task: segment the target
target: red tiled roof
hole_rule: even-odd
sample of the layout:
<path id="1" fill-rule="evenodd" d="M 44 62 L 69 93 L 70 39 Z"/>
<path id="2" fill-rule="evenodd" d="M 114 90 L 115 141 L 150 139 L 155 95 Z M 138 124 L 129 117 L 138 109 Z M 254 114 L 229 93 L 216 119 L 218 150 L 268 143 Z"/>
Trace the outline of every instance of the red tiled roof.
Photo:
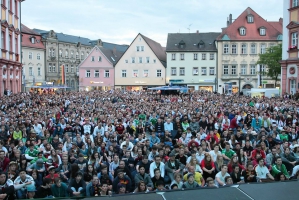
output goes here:
<path id="1" fill-rule="evenodd" d="M 45 49 L 45 47 L 42 41 L 41 42 L 42 38 L 41 35 L 28 28 L 28 27 L 22 24 L 21 24 L 22 42 L 22 44 L 20 44 L 24 47 L 28 47 L 41 49 Z M 32 43 L 31 41 L 31 37 L 35 37 L 35 43 Z"/>
<path id="2" fill-rule="evenodd" d="M 269 22 L 264 19 L 249 7 L 234 21 L 234 22 L 227 27 L 217 39 L 217 40 L 221 40 L 224 35 L 227 35 L 230 39 L 231 40 L 277 40 L 278 35 L 282 34 L 282 24 L 279 25 L 277 24 L 281 22 Z M 262 37 L 259 33 L 259 28 L 260 28 L 263 27 L 266 29 L 266 35 Z M 254 23 L 248 23 L 247 21 L 247 17 L 249 14 L 253 15 L 254 19 Z M 239 30 L 240 27 L 245 27 L 246 29 L 246 35 L 244 36 L 240 35 Z"/>

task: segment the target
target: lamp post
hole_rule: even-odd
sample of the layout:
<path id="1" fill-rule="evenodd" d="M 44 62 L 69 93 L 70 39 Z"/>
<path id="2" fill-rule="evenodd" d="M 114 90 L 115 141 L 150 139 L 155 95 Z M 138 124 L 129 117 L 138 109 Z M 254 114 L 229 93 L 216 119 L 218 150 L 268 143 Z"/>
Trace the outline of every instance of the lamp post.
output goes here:
<path id="1" fill-rule="evenodd" d="M 217 92 L 216 87 L 217 89 L 217 78 L 215 76 L 215 83 L 214 94 L 218 93 Z"/>
<path id="2" fill-rule="evenodd" d="M 240 97 L 241 85 L 241 73 L 239 73 L 239 90 L 238 91 Z"/>

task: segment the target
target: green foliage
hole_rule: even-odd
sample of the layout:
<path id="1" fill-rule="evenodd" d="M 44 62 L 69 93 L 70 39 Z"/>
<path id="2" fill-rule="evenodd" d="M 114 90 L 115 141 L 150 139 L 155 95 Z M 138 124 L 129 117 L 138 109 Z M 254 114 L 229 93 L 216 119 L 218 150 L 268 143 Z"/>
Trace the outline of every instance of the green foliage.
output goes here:
<path id="1" fill-rule="evenodd" d="M 267 70 L 264 72 L 260 72 L 267 76 L 273 78 L 271 79 L 275 80 L 275 86 L 276 88 L 276 84 L 279 74 L 280 76 L 281 71 L 281 67 L 280 62 L 282 59 L 282 44 L 278 44 L 280 45 L 270 47 L 265 50 L 267 51 L 263 54 L 259 54 L 259 59 L 256 64 L 264 65 L 267 66 Z"/>

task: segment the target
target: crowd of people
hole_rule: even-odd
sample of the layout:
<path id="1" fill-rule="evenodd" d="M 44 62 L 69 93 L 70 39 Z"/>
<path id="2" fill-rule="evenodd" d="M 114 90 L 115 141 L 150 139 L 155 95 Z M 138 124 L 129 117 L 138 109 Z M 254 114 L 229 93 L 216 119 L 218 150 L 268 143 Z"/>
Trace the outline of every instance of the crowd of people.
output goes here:
<path id="1" fill-rule="evenodd" d="M 281 181 L 299 178 L 299 102 L 287 95 L 270 98 L 253 98 L 246 96 L 216 94 L 203 91 L 194 91 L 186 95 L 160 95 L 144 92 L 122 92 L 118 90 L 105 92 L 98 91 L 84 92 L 62 92 L 37 94 L 31 92 L 6 95 L 0 98 L 0 199 L 22 199 L 78 196 L 102 196 L 119 194 L 207 187 L 219 188 L 228 185 L 258 182 Z"/>

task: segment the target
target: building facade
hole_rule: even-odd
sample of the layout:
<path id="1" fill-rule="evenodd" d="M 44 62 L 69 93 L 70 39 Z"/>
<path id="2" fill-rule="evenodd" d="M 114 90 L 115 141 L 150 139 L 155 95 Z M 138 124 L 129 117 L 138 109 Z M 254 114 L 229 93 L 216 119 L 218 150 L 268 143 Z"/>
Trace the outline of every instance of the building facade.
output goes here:
<path id="1" fill-rule="evenodd" d="M 282 47 L 283 49 L 281 67 L 281 88 L 282 94 L 289 93 L 296 93 L 299 88 L 299 75 L 298 77 L 299 69 L 298 39 L 299 25 L 299 4 L 298 0 L 285 0 L 283 4 L 283 43 Z"/>
<path id="2" fill-rule="evenodd" d="M 146 89 L 150 87 L 157 86 L 161 86 L 165 85 L 166 71 L 166 56 L 165 49 L 160 44 L 141 34 L 138 34 L 129 47 L 118 61 L 115 66 L 115 88 L 123 90 L 141 90 Z"/>
<path id="3" fill-rule="evenodd" d="M 225 87 L 230 84 L 230 89 L 234 93 L 241 91 L 245 94 L 252 88 L 262 87 L 265 88 L 273 88 L 275 81 L 268 77 L 261 74 L 267 70 L 266 66 L 256 64 L 259 58 L 259 54 L 265 53 L 267 48 L 273 46 L 278 45 L 282 40 L 282 21 L 281 17 L 278 21 L 273 22 L 267 21 L 250 8 L 248 7 L 233 23 L 231 14 L 227 22 L 227 26 L 217 38 L 218 58 L 218 70 L 217 74 L 218 84 L 218 92 L 222 93 L 226 92 Z M 278 81 L 277 86 L 281 83 Z"/>
<path id="4" fill-rule="evenodd" d="M 198 33 L 172 33 L 168 34 L 167 45 L 166 49 L 167 59 L 167 73 L 166 82 L 167 84 L 187 86 L 190 90 L 202 90 L 215 91 L 217 87 L 216 82 L 216 71 L 217 61 L 216 63 L 217 56 L 216 39 L 221 33 Z"/>
<path id="5" fill-rule="evenodd" d="M 21 40 L 20 27 L 21 15 L 20 17 L 21 2 L 24 0 L 1 0 L 1 30 L 0 34 L 1 38 L 0 45 L 1 45 L 0 64 L 0 96 L 3 96 L 5 89 L 13 93 L 21 92 L 22 72 L 22 65 L 20 61 L 21 57 L 20 55 L 21 49 Z"/>
<path id="6" fill-rule="evenodd" d="M 42 39 L 41 35 L 35 32 L 23 24 L 21 24 L 22 41 L 21 46 L 22 44 L 22 64 L 23 66 L 22 71 L 22 75 L 24 91 L 28 91 L 29 90 L 31 86 L 37 86 L 41 85 L 46 81 L 45 76 L 45 47 L 42 41 Z"/>
<path id="7" fill-rule="evenodd" d="M 116 63 L 123 53 L 118 51 L 114 48 L 113 50 L 109 49 L 105 49 L 104 47 L 100 46 L 95 46 L 91 51 L 89 55 L 83 60 L 79 66 L 79 91 L 87 91 L 98 90 L 105 91 L 109 90 L 114 89 L 114 67 Z"/>

